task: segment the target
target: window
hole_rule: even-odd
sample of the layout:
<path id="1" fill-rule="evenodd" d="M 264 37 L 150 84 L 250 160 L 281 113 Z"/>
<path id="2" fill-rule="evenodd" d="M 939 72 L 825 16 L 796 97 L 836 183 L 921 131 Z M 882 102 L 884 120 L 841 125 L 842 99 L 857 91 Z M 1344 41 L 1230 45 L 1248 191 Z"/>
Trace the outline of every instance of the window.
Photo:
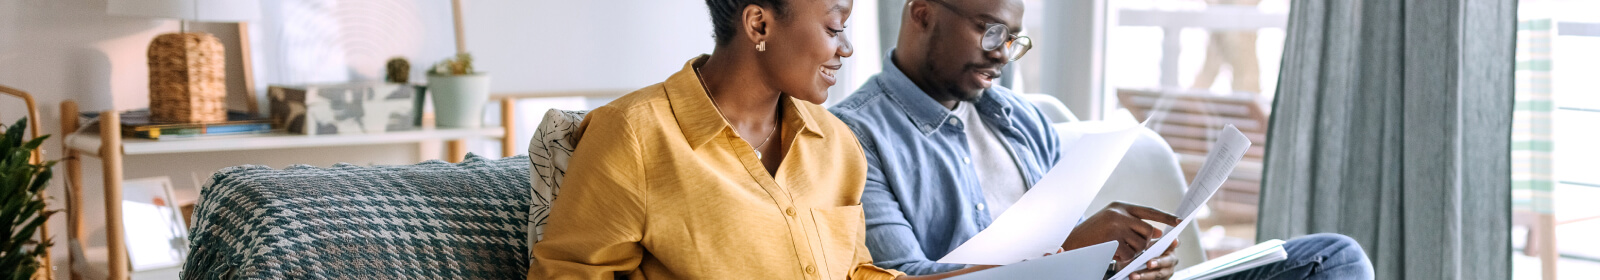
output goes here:
<path id="1" fill-rule="evenodd" d="M 1100 106 L 1106 120 L 1133 120 L 1142 122 L 1162 136 L 1178 155 L 1187 181 L 1192 181 L 1222 126 L 1231 123 L 1247 135 L 1254 144 L 1230 177 L 1211 199 L 1198 221 L 1202 246 L 1212 258 L 1255 244 L 1255 227 L 1270 103 L 1274 95 L 1285 34 L 1289 0 L 1220 0 L 1198 1 L 1159 0 L 1123 1 L 1107 1 L 1104 62 L 1104 84 Z"/>
<path id="2" fill-rule="evenodd" d="M 1592 125 L 1600 120 L 1600 79 L 1600 54 L 1593 50 L 1600 50 L 1600 17 L 1593 14 L 1600 6 L 1593 1 L 1545 0 L 1521 0 L 1519 5 L 1516 71 L 1516 106 L 1513 122 L 1512 178 L 1513 182 L 1512 260 L 1514 277 L 1520 279 L 1586 278 L 1600 272 L 1600 243 L 1589 237 L 1600 230 L 1600 209 L 1589 205 L 1600 198 L 1600 173 L 1594 172 L 1600 165 L 1600 131 L 1594 130 Z"/>

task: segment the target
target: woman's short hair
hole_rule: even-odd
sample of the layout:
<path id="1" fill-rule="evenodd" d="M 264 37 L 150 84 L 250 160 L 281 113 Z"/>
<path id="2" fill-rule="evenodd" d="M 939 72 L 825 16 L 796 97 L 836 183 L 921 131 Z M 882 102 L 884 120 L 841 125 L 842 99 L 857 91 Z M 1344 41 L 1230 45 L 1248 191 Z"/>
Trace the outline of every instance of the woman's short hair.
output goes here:
<path id="1" fill-rule="evenodd" d="M 753 4 L 770 9 L 775 17 L 782 17 L 788 1 L 784 0 L 706 0 L 714 28 L 714 38 L 717 46 L 725 45 L 733 38 L 739 24 L 739 20 L 746 6 Z"/>

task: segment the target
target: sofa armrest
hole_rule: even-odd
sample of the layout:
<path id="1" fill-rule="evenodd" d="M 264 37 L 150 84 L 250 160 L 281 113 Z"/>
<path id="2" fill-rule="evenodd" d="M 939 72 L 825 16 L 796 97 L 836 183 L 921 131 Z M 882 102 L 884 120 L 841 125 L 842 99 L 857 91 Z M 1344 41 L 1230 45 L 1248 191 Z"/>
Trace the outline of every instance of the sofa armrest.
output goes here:
<path id="1" fill-rule="evenodd" d="M 471 155 L 461 163 L 430 161 L 412 165 L 367 167 L 342 164 L 327 168 L 295 166 L 280 170 L 259 166 L 230 167 L 216 172 L 202 190 L 190 236 L 190 253 L 184 267 L 183 279 L 254 278 L 469 278 L 522 279 L 528 270 L 525 227 L 530 198 L 527 157 L 490 160 Z"/>

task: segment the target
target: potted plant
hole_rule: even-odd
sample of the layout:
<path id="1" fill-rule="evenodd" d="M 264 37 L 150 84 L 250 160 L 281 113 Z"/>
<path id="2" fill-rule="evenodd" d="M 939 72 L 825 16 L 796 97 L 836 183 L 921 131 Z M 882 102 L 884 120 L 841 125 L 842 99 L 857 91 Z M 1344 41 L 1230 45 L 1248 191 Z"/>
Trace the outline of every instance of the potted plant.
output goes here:
<path id="1" fill-rule="evenodd" d="M 444 60 L 430 69 L 428 73 L 428 88 L 431 93 L 434 104 L 436 124 L 440 127 L 463 128 L 471 128 L 480 127 L 482 122 L 482 111 L 488 100 L 490 79 L 487 74 L 474 71 L 472 64 L 472 58 L 469 54 L 461 53 L 452 58 Z"/>
<path id="2" fill-rule="evenodd" d="M 37 232 L 55 211 L 45 209 L 45 203 L 38 194 L 44 191 L 52 175 L 51 168 L 56 162 L 34 163 L 31 157 L 48 135 L 24 141 L 23 134 L 27 127 L 27 119 L 23 118 L 10 127 L 0 125 L 0 227 L 9 231 L 0 241 L 0 273 L 6 279 L 33 279 L 48 271 L 41 268 L 40 259 L 52 244 L 47 240 L 37 240 Z"/>

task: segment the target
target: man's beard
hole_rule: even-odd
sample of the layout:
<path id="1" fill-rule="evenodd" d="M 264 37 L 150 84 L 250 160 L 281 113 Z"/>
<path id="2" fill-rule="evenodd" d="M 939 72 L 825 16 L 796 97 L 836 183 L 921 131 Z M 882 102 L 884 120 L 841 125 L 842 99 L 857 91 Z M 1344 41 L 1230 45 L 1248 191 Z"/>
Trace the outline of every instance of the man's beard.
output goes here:
<path id="1" fill-rule="evenodd" d="M 924 63 L 924 72 L 936 76 L 932 79 L 924 79 L 928 82 L 933 84 L 930 88 L 943 91 L 936 94 L 949 96 L 961 101 L 976 101 L 982 98 L 983 94 L 987 89 L 980 89 L 970 92 L 962 88 L 959 83 L 960 78 L 948 79 L 938 74 L 943 73 L 936 62 L 937 61 L 933 55 L 937 50 L 926 52 L 924 59 L 927 63 Z M 965 65 L 958 74 L 963 74 L 967 73 Z M 951 75 L 959 77 L 961 75 Z"/>

